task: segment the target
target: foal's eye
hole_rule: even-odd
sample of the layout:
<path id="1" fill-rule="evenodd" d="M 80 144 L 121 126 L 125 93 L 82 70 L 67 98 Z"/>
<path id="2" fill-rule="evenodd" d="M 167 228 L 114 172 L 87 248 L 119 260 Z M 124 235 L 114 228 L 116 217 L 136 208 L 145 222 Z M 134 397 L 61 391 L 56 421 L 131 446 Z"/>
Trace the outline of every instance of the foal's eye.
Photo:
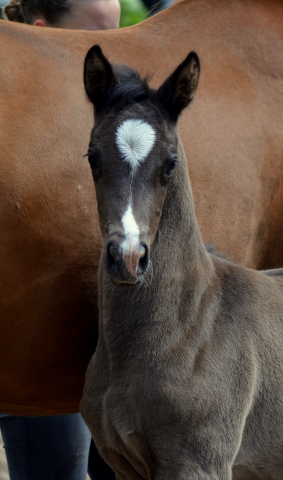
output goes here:
<path id="1" fill-rule="evenodd" d="M 175 168 L 177 161 L 175 158 L 174 160 L 170 161 L 171 162 L 167 165 L 166 170 L 165 172 L 166 176 L 170 177 L 172 174 Z"/>
<path id="2" fill-rule="evenodd" d="M 102 175 L 100 164 L 99 160 L 100 156 L 98 152 L 95 152 L 95 153 L 89 150 L 88 153 L 83 157 L 88 157 L 88 159 L 92 172 L 92 173 L 96 180 L 97 179 Z"/>
<path id="3" fill-rule="evenodd" d="M 98 161 L 96 157 L 96 156 L 89 152 L 88 151 L 88 155 L 87 153 L 89 163 L 92 169 L 92 170 L 96 170 L 98 167 Z"/>

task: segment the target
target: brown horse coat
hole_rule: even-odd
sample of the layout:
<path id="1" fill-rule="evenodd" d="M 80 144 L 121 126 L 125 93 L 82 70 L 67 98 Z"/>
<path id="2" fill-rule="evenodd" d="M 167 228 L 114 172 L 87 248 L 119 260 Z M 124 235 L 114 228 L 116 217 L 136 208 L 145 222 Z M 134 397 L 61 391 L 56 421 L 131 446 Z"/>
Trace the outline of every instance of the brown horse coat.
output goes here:
<path id="1" fill-rule="evenodd" d="M 1 323 L 0 350 L 1 379 L 0 384 L 0 411 L 25 414 L 65 413 L 77 411 L 87 363 L 95 347 L 97 331 L 97 315 L 96 274 L 101 241 L 98 227 L 92 182 L 86 160 L 82 160 L 92 123 L 92 109 L 86 100 L 83 89 L 82 72 L 84 57 L 90 46 L 98 42 L 111 60 L 129 64 L 144 73 L 155 71 L 152 84 L 157 86 L 192 48 L 199 53 L 202 65 L 202 74 L 195 103 L 189 115 L 185 113 L 180 124 L 180 133 L 188 158 L 198 220 L 204 241 L 215 245 L 235 260 L 256 268 L 272 267 L 283 263 L 282 191 L 283 107 L 283 59 L 282 2 L 278 0 L 203 0 L 191 1 L 187 0 L 136 26 L 118 31 L 89 32 L 43 29 L 0 21 L 0 200 L 0 270 L 1 294 L 0 301 Z"/>

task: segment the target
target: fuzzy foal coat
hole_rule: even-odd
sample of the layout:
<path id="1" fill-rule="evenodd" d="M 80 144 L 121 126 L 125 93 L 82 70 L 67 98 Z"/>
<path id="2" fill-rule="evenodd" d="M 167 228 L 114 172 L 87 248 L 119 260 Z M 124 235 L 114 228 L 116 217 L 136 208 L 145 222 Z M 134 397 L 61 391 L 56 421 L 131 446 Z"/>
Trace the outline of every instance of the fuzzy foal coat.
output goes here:
<path id="1" fill-rule="evenodd" d="M 99 274 L 100 313 L 98 346 L 88 368 L 81 410 L 101 454 L 114 469 L 119 480 L 240 480 L 283 480 L 283 269 L 260 273 L 208 254 L 202 242 L 195 215 L 184 152 L 179 141 L 178 150 L 178 162 L 170 180 L 157 233 L 150 247 L 153 276 L 149 286 L 113 282 L 106 265 L 107 245 L 111 225 L 101 228 L 106 245 L 101 258 Z M 107 159 L 102 156 L 114 136 L 112 124 L 117 120 L 108 104 L 104 113 L 99 111 L 92 135 L 89 155 L 97 138 L 103 175 L 95 176 L 96 190 L 102 188 L 111 190 L 105 168 L 109 164 L 117 165 L 117 175 L 122 185 L 125 180 L 122 176 L 123 160 L 117 155 Z M 151 98 L 142 107 L 122 104 L 116 111 L 121 122 L 126 118 L 150 118 Z M 133 203 L 144 180 L 149 168 L 146 162 L 140 166 L 139 181 L 133 190 Z M 100 215 L 110 207 L 97 198 Z M 101 59 L 98 50 L 92 64 L 94 69 Z M 150 152 L 148 162 L 158 162 L 159 158 Z M 116 197 L 116 203 L 123 199 L 123 186 Z M 172 135 L 172 126 L 165 116 L 164 122 Z M 95 95 L 88 91 L 89 79 L 86 80 L 87 90 L 96 105 Z"/>

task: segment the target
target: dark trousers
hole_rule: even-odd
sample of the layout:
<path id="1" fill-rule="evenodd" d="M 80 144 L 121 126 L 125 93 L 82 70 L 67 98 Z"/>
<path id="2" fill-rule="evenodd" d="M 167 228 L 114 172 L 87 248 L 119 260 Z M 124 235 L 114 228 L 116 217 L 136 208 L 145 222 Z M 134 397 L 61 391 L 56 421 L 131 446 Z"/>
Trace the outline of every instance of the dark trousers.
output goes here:
<path id="1" fill-rule="evenodd" d="M 10 480 L 86 480 L 87 471 L 92 480 L 115 480 L 115 475 L 108 465 L 101 458 L 93 442 L 89 431 L 80 414 L 75 414 L 37 417 L 28 417 L 0 414 L 0 426 L 8 465 Z"/>

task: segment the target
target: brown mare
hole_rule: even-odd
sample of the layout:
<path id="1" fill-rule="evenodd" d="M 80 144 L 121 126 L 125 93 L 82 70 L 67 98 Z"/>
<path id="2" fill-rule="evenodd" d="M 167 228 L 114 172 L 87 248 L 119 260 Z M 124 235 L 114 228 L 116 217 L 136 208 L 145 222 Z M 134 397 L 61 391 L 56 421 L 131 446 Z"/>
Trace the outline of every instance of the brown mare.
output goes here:
<path id="1" fill-rule="evenodd" d="M 189 114 L 185 112 L 180 123 L 180 134 L 189 162 L 197 216 L 203 240 L 226 252 L 230 258 L 252 267 L 261 268 L 283 265 L 283 188 L 282 184 L 283 154 L 283 31 L 282 27 L 283 7 L 280 0 L 187 0 L 136 26 L 118 31 L 98 32 L 67 31 L 0 22 L 0 123 L 1 149 L 0 174 L 1 184 L 0 237 L 1 325 L 0 348 L 1 379 L 0 386 L 0 412 L 31 414 L 61 413 L 77 411 L 87 364 L 96 344 L 97 326 L 97 312 L 96 275 L 101 243 L 91 176 L 83 156 L 93 121 L 92 110 L 83 90 L 82 71 L 85 54 L 92 45 L 99 43 L 112 61 L 126 63 L 145 74 L 155 71 L 152 85 L 159 85 L 191 49 L 197 51 L 201 60 L 202 72 L 196 100 Z"/>
<path id="2" fill-rule="evenodd" d="M 262 273 L 208 254 L 203 244 L 196 219 L 187 170 L 187 162 L 177 134 L 177 120 L 182 110 L 191 102 L 198 84 L 199 62 L 195 53 L 191 53 L 165 81 L 158 90 L 153 90 L 132 70 L 124 66 L 113 69 L 97 45 L 88 52 L 85 65 L 85 89 L 95 108 L 95 126 L 92 131 L 88 154 L 96 191 L 99 216 L 104 243 L 98 275 L 99 299 L 99 336 L 97 348 L 88 368 L 81 406 L 82 412 L 100 452 L 115 471 L 118 480 L 271 480 L 283 479 L 283 268 Z"/>

